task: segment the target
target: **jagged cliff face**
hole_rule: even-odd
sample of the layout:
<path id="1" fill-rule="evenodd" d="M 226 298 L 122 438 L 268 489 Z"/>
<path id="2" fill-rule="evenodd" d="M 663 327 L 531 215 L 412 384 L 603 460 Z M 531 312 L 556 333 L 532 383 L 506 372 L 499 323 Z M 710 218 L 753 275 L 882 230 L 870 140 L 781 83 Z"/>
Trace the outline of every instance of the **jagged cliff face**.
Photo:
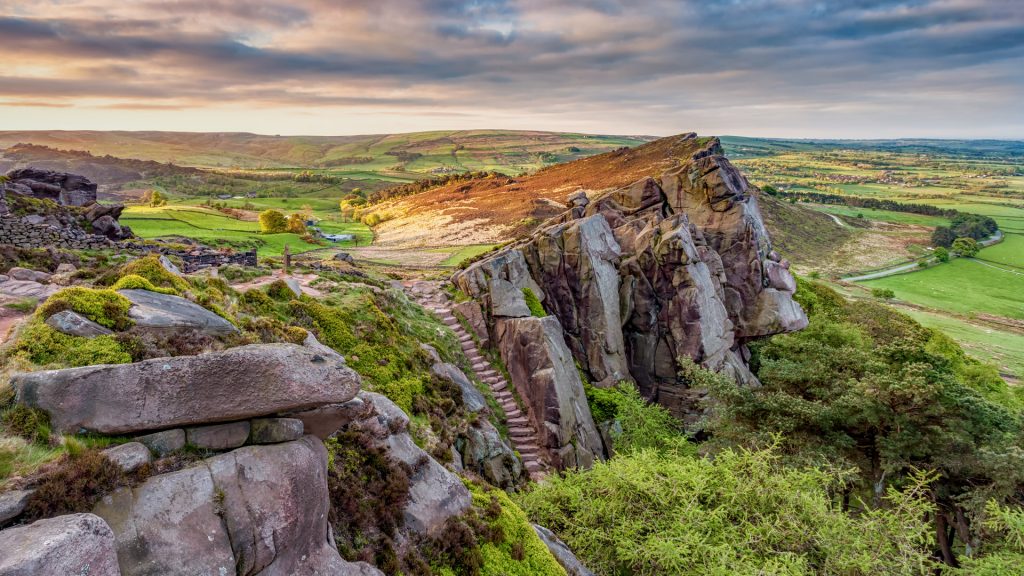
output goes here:
<path id="1" fill-rule="evenodd" d="M 488 313 L 497 345 L 522 396 L 531 389 L 515 377 L 537 360 L 512 353 L 517 348 L 504 343 L 502 326 L 514 318 L 530 317 L 521 289 L 530 288 L 560 324 L 564 342 L 574 359 L 597 386 L 610 386 L 621 380 L 634 380 L 644 394 L 682 417 L 695 411 L 696 393 L 679 380 L 677 359 L 683 356 L 752 386 L 757 380 L 748 370 L 746 344 L 752 339 L 805 328 L 807 319 L 792 297 L 796 285 L 786 263 L 773 251 L 757 203 L 757 192 L 725 158 L 717 139 L 701 141 L 691 134 L 680 137 L 688 154 L 657 178 L 649 177 L 621 189 L 590 196 L 585 191 L 570 196 L 568 210 L 525 240 L 457 274 L 453 280 L 461 289 L 481 302 Z M 555 418 L 534 414 L 533 419 L 553 426 Z"/>

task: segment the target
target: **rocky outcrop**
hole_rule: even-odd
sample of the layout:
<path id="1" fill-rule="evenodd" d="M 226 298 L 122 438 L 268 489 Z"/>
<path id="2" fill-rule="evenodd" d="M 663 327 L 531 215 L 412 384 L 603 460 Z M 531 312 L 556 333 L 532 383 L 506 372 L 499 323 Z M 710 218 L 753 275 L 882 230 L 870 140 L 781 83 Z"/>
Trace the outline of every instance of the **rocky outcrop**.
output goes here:
<path id="1" fill-rule="evenodd" d="M 573 358 L 562 337 L 562 328 L 555 317 L 526 318 L 502 318 L 497 321 L 494 335 L 502 357 L 520 397 L 526 403 L 528 416 L 539 433 L 541 446 L 547 450 L 552 465 L 559 469 L 574 468 L 589 468 L 595 460 L 603 458 L 604 450 L 587 402 L 582 382 L 573 362 Z"/>
<path id="2" fill-rule="evenodd" d="M 376 447 L 383 448 L 394 462 L 403 464 L 411 470 L 408 502 L 404 512 L 406 528 L 417 534 L 428 535 L 436 534 L 449 518 L 460 515 L 467 510 L 471 503 L 470 493 L 458 476 L 451 473 L 416 445 L 408 432 L 409 418 L 400 408 L 387 398 L 376 393 L 362 392 L 360 396 L 369 408 L 368 414 L 360 420 L 353 422 L 349 428 L 368 434 Z"/>
<path id="3" fill-rule="evenodd" d="M 8 172 L 6 182 L 0 184 L 0 243 L 8 243 L 27 248 L 34 247 L 57 246 L 76 249 L 109 247 L 110 241 L 131 238 L 132 234 L 129 228 L 120 225 L 118 218 L 124 209 L 123 205 L 102 205 L 97 202 L 97 185 L 83 176 L 28 167 Z M 23 209 L 15 209 L 19 196 L 52 202 L 31 204 Z"/>
<path id="4" fill-rule="evenodd" d="M 533 527 L 535 532 L 541 540 L 547 547 L 558 562 L 565 570 L 568 576 L 594 576 L 593 572 L 586 568 L 566 544 L 559 539 L 553 532 L 541 526 L 534 524 Z"/>
<path id="5" fill-rule="evenodd" d="M 366 565 L 353 565 L 343 561 L 333 545 L 327 521 L 329 506 L 326 477 L 327 452 L 320 441 L 308 435 L 301 440 L 268 446 L 250 446 L 204 460 L 197 466 L 153 477 L 134 489 L 121 489 L 105 497 L 94 510 L 113 530 L 121 573 L 126 576 L 137 574 L 222 574 L 257 575 L 380 574 Z"/>
<path id="6" fill-rule="evenodd" d="M 0 531 L 0 576 L 67 575 L 116 576 L 120 575 L 115 550 L 115 540 L 110 528 L 101 518 L 91 514 L 72 514 L 38 521 L 26 526 L 19 526 Z"/>
<path id="7" fill-rule="evenodd" d="M 757 203 L 757 192 L 723 155 L 717 139 L 699 140 L 690 134 L 680 142 L 690 142 L 688 155 L 658 178 L 645 178 L 623 188 L 600 193 L 578 192 L 569 196 L 568 209 L 527 239 L 473 265 L 452 277 L 456 285 L 483 305 L 489 329 L 522 398 L 536 411 L 553 406 L 535 396 L 545 388 L 530 383 L 538 369 L 544 379 L 574 379 L 569 370 L 551 373 L 529 366 L 564 345 L 596 386 L 610 386 L 621 380 L 635 380 L 643 394 L 683 417 L 693 414 L 701 391 L 690 390 L 679 375 L 677 359 L 684 356 L 752 386 L 758 383 L 747 367 L 747 342 L 759 337 L 801 329 L 808 320 L 791 297 L 796 287 L 787 265 L 772 249 Z M 553 317 L 549 330 L 542 336 L 521 294 L 528 287 Z M 556 421 L 549 417 L 542 419 L 553 426 Z"/>
<path id="8" fill-rule="evenodd" d="M 337 358 L 330 358 L 304 347 L 290 344 L 267 344 L 243 346 L 205 355 L 155 359 L 131 364 L 94 366 L 19 374 L 11 378 L 20 403 L 47 411 L 55 430 L 71 434 L 84 430 L 106 434 L 119 434 L 219 422 L 228 422 L 351 401 L 359 389 L 359 376 Z"/>

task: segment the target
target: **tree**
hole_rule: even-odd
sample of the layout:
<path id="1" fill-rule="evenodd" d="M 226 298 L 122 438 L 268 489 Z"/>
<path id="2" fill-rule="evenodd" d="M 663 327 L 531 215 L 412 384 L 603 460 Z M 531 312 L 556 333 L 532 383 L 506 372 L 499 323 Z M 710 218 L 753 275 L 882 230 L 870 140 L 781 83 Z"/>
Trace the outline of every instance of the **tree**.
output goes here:
<path id="1" fill-rule="evenodd" d="M 303 235 L 307 233 L 304 216 L 298 213 L 294 213 L 287 217 L 286 231 L 288 232 Z"/>
<path id="2" fill-rule="evenodd" d="M 962 257 L 975 257 L 982 247 L 980 245 L 975 239 L 967 237 L 962 237 L 955 240 L 952 245 L 953 252 Z"/>
<path id="3" fill-rule="evenodd" d="M 941 246 L 935 249 L 934 254 L 937 260 L 944 263 L 950 261 L 950 257 L 949 250 L 946 248 Z"/>
<path id="4" fill-rule="evenodd" d="M 152 207 L 158 207 L 165 206 L 167 203 L 166 195 L 165 197 L 160 191 L 154 189 L 150 191 L 149 200 L 148 204 Z"/>
<path id="5" fill-rule="evenodd" d="M 269 234 L 285 232 L 287 228 L 287 220 L 282 212 L 273 209 L 269 209 L 260 213 L 259 218 L 261 232 Z"/>
<path id="6" fill-rule="evenodd" d="M 940 226 L 933 231 L 932 238 L 932 245 L 939 247 L 950 247 L 957 236 L 950 227 Z"/>
<path id="7" fill-rule="evenodd" d="M 752 344 L 752 366 L 763 387 L 754 389 L 727 382 L 710 384 L 708 428 L 712 435 L 712 446 L 759 446 L 776 439 L 790 465 L 823 464 L 838 467 L 855 467 L 858 472 L 840 495 L 848 504 L 861 495 L 870 508 L 880 506 L 887 488 L 901 485 L 918 470 L 935 470 L 929 491 L 936 510 L 930 515 L 936 537 L 934 544 L 946 565 L 957 566 L 960 545 L 976 554 L 984 545 L 985 503 L 990 499 L 1009 504 L 1024 487 L 1024 426 L 1020 401 L 994 371 L 967 357 L 955 342 L 884 305 L 866 301 L 848 302 L 827 287 L 799 280 L 796 298 L 811 317 L 809 327 L 800 332 L 778 336 Z"/>

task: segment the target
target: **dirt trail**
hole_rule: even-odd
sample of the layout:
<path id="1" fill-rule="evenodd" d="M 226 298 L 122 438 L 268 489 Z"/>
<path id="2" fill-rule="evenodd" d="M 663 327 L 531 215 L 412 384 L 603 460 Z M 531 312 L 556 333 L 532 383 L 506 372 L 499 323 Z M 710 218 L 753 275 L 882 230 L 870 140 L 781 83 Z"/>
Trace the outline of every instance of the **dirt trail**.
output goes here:
<path id="1" fill-rule="evenodd" d="M 322 297 L 323 293 L 310 285 L 314 281 L 320 277 L 316 273 L 303 274 L 284 274 L 284 272 L 279 270 L 268 276 L 257 278 L 246 282 L 230 285 L 233 289 L 239 292 L 243 292 L 253 288 L 259 288 L 270 284 L 278 280 L 294 279 L 300 285 L 302 292 L 314 297 Z"/>

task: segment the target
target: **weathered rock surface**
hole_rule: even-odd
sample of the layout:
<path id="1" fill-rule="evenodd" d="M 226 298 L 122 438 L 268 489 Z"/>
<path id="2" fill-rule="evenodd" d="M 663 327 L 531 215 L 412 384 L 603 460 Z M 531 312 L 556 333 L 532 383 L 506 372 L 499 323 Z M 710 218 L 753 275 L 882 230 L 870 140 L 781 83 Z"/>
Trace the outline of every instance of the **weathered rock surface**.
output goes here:
<path id="1" fill-rule="evenodd" d="M 493 485 L 503 488 L 515 487 L 520 481 L 524 472 L 522 463 L 516 456 L 511 446 L 502 439 L 497 429 L 488 420 L 480 420 L 457 439 L 455 445 L 462 466 L 479 474 Z"/>
<path id="2" fill-rule="evenodd" d="M 526 240 L 470 266 L 452 277 L 459 288 L 482 303 L 490 330 L 523 398 L 536 404 L 524 379 L 530 370 L 513 371 L 513 366 L 528 363 L 521 355 L 540 350 L 524 344 L 522 329 L 506 329 L 526 316 L 518 296 L 522 288 L 530 287 L 557 319 L 573 357 L 597 386 L 609 386 L 621 380 L 635 380 L 644 395 L 684 417 L 696 410 L 697 391 L 690 391 L 678 375 L 677 358 L 684 356 L 751 386 L 758 384 L 746 365 L 748 341 L 759 337 L 801 329 L 808 320 L 792 296 L 796 286 L 786 264 L 773 251 L 758 207 L 756 191 L 726 159 L 716 138 L 702 144 L 689 134 L 691 155 L 681 159 L 659 179 L 647 178 L 611 192 L 570 195 L 568 210 Z"/>
<path id="3" fill-rule="evenodd" d="M 46 272 L 37 271 L 20 267 L 13 267 L 8 270 L 7 275 L 11 278 L 17 280 L 28 281 L 42 283 L 48 283 L 52 275 Z"/>
<path id="4" fill-rule="evenodd" d="M 135 489 L 121 489 L 103 498 L 94 512 L 107 520 L 115 535 L 121 574 L 234 574 L 271 576 L 329 574 L 378 574 L 370 566 L 345 563 L 331 544 L 327 518 L 326 451 L 320 441 L 308 436 L 298 441 L 267 446 L 250 446 L 210 458 L 194 467 L 153 477 Z"/>
<path id="5" fill-rule="evenodd" d="M 250 423 L 246 421 L 187 428 L 185 431 L 187 444 L 203 449 L 214 450 L 227 450 L 242 446 L 250 436 Z"/>
<path id="6" fill-rule="evenodd" d="M 72 514 L 37 521 L 29 525 L 10 528 L 0 532 L 0 576 L 68 575 L 115 576 L 119 574 L 114 537 L 110 527 L 100 518 L 91 514 Z"/>
<path id="7" fill-rule="evenodd" d="M 23 512 L 33 491 L 31 490 L 10 490 L 5 492 L 0 493 L 0 526 L 17 517 Z"/>
<path id="8" fill-rule="evenodd" d="M 375 441 L 378 447 L 386 449 L 388 457 L 411 467 L 409 500 L 405 510 L 405 526 L 413 532 L 421 534 L 435 534 L 448 519 L 464 512 L 471 505 L 471 497 L 468 490 L 457 476 L 450 472 L 416 445 L 408 432 L 409 418 L 398 406 L 384 396 L 375 393 L 363 392 L 359 396 L 373 408 L 368 418 L 352 423 L 353 427 L 370 435 Z"/>
<path id="9" fill-rule="evenodd" d="M 11 377 L 20 403 L 48 412 L 54 429 L 65 433 L 85 430 L 108 434 L 117 434 L 238 420 L 309 409 L 328 404 L 348 402 L 358 393 L 359 376 L 344 364 L 301 346 L 290 344 L 266 344 L 243 346 L 205 355 L 155 359 L 131 364 L 94 366 L 19 374 Z"/>
<path id="10" fill-rule="evenodd" d="M 594 576 L 594 574 L 584 566 L 570 549 L 553 533 L 549 530 L 541 526 L 534 524 L 533 527 L 535 532 L 569 576 Z"/>
<path id="11" fill-rule="evenodd" d="M 104 450 L 103 453 L 106 458 L 126 472 L 131 472 L 152 461 L 152 456 L 148 447 L 139 442 L 129 442 Z"/>
<path id="12" fill-rule="evenodd" d="M 489 337 L 486 320 L 481 307 L 479 303 L 474 300 L 458 303 L 452 306 L 453 311 L 463 317 L 476 338 L 480 341 L 481 346 L 485 347 L 489 345 Z"/>
<path id="13" fill-rule="evenodd" d="M 70 310 L 63 310 L 53 315 L 46 319 L 45 323 L 52 328 L 60 332 L 74 336 L 87 337 L 92 337 L 113 334 L 111 330 L 86 318 L 75 312 Z"/>
<path id="14" fill-rule="evenodd" d="M 358 419 L 365 418 L 372 407 L 365 402 L 359 396 L 344 403 L 329 404 L 308 410 L 283 414 L 286 416 L 299 420 L 303 423 L 304 433 L 313 435 L 323 440 L 331 436 L 350 423 Z"/>
<path id="15" fill-rule="evenodd" d="M 185 447 L 186 443 L 186 432 L 182 429 L 173 429 L 140 436 L 134 439 L 138 442 L 141 443 L 158 456 L 163 456 L 181 449 Z"/>
<path id="16" fill-rule="evenodd" d="M 295 418 L 263 418 L 252 420 L 249 438 L 249 442 L 253 444 L 269 444 L 293 441 L 302 437 L 304 429 L 303 421 Z"/>
<path id="17" fill-rule="evenodd" d="M 466 410 L 474 413 L 482 411 L 487 408 L 486 398 L 457 366 L 449 363 L 443 363 L 439 362 L 431 366 L 431 374 L 436 377 L 454 383 L 460 388 L 463 404 Z"/>
<path id="18" fill-rule="evenodd" d="M 528 415 L 539 434 L 542 447 L 547 449 L 554 466 L 560 469 L 571 468 L 589 468 L 595 460 L 603 458 L 604 450 L 587 402 L 582 382 L 573 362 L 573 358 L 563 339 L 561 326 L 556 318 L 549 316 L 544 318 L 527 317 L 498 320 L 495 330 L 499 350 L 519 395 L 528 406 Z"/>
<path id="19" fill-rule="evenodd" d="M 155 331 L 175 331 L 187 329 L 194 329 L 211 335 L 224 335 L 238 333 L 238 328 L 220 316 L 184 298 L 140 289 L 125 289 L 117 291 L 133 303 L 128 314 L 137 327 Z"/>
<path id="20" fill-rule="evenodd" d="M 44 284 L 32 281 L 24 281 L 12 279 L 0 282 L 0 294 L 14 298 L 21 299 L 34 299 L 40 302 L 44 301 L 50 296 L 59 290 L 59 286 Z"/>

